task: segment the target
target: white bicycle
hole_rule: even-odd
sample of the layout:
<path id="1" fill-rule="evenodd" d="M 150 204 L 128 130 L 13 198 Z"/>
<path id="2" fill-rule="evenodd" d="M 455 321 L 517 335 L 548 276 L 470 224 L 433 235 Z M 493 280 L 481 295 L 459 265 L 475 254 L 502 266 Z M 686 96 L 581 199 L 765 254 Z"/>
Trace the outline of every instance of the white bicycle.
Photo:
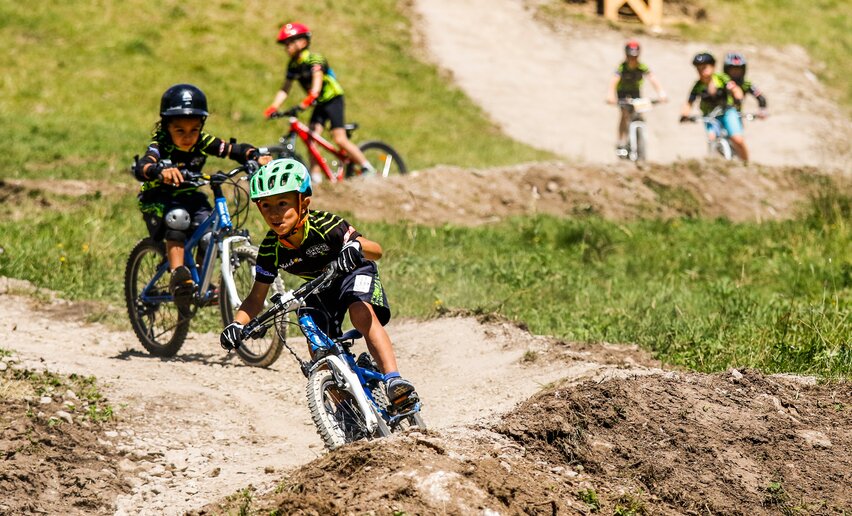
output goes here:
<path id="1" fill-rule="evenodd" d="M 617 154 L 620 158 L 629 160 L 635 162 L 641 162 L 646 160 L 647 156 L 647 139 L 646 126 L 643 115 L 651 110 L 655 104 L 661 101 L 657 99 L 639 98 L 625 98 L 618 101 L 619 108 L 627 110 L 630 118 L 628 129 L 628 142 L 627 147 L 618 151 Z"/>

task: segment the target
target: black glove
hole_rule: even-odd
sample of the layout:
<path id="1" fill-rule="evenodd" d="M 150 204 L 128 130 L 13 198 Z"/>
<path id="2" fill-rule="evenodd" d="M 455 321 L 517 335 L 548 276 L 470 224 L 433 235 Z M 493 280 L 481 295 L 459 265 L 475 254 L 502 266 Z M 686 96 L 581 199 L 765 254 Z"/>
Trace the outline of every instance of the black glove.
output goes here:
<path id="1" fill-rule="evenodd" d="M 356 240 L 352 240 L 343 246 L 337 260 L 337 266 L 339 271 L 346 273 L 352 272 L 354 270 L 362 263 L 364 259 L 361 248 L 361 244 Z"/>
<path id="2" fill-rule="evenodd" d="M 241 332 L 244 326 L 237 322 L 231 322 L 222 332 L 220 336 L 220 344 L 222 348 L 228 351 L 238 348 L 242 343 L 242 337 Z"/>
<path id="3" fill-rule="evenodd" d="M 680 123 L 683 123 L 691 121 L 691 117 L 682 115 L 679 120 Z"/>

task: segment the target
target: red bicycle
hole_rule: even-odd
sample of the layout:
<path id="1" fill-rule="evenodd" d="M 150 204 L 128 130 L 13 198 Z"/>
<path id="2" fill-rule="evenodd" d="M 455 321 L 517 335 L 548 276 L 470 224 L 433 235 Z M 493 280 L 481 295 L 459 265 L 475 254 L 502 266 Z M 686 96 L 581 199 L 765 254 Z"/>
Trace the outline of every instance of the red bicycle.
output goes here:
<path id="1" fill-rule="evenodd" d="M 338 182 L 350 177 L 364 174 L 361 165 L 353 162 L 346 151 L 338 148 L 318 134 L 313 133 L 308 126 L 299 120 L 296 115 L 301 111 L 295 107 L 288 110 L 274 113 L 269 118 L 289 118 L 289 132 L 280 138 L 278 144 L 267 147 L 269 154 L 277 158 L 293 158 L 309 166 L 296 151 L 296 138 L 302 139 L 310 155 L 331 182 Z M 389 145 L 380 141 L 373 140 L 362 143 L 358 146 L 375 170 L 378 176 L 385 177 L 407 173 L 407 169 L 398 152 Z M 352 132 L 358 128 L 358 124 L 352 123 L 343 126 L 351 139 Z"/>

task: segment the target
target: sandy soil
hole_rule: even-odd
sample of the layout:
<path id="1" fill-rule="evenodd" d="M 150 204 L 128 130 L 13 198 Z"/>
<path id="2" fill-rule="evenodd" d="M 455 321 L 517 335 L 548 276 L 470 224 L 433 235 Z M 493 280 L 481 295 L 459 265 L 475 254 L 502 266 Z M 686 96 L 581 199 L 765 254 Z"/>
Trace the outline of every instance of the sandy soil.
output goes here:
<path id="1" fill-rule="evenodd" d="M 248 368 L 220 350 L 216 334 L 192 334 L 175 359 L 163 360 L 148 356 L 131 332 L 113 332 L 100 325 L 80 323 L 82 308 L 57 299 L 42 305 L 7 292 L 30 288 L 20 282 L 4 279 L 0 283 L 0 329 L 5 337 L 3 347 L 13 349 L 24 366 L 67 374 L 95 375 L 120 418 L 112 437 L 97 436 L 118 457 L 113 484 L 133 486 L 117 495 L 114 506 L 118 514 L 178 514 L 210 502 L 245 485 L 263 486 L 279 479 L 281 471 L 322 456 L 323 446 L 310 419 L 304 392 L 305 381 L 294 362 L 284 355 L 271 369 Z M 582 377 L 609 368 L 654 363 L 634 348 L 572 346 L 533 336 L 509 324 L 479 322 L 470 318 L 445 318 L 422 322 L 398 321 L 389 326 L 404 373 L 415 382 L 425 404 L 424 417 L 431 428 L 441 429 L 488 420 L 538 391 L 543 385 L 567 376 Z M 28 492 L 27 503 L 53 511 L 56 507 L 56 493 L 47 499 Z M 571 357 L 527 363 L 521 359 L 528 350 L 540 356 Z"/>
<path id="2" fill-rule="evenodd" d="M 527 0 L 414 0 L 414 7 L 428 55 L 509 135 L 522 142 L 565 156 L 595 162 L 615 162 L 614 147 L 618 117 L 616 108 L 605 104 L 606 88 L 618 63 L 623 59 L 623 45 L 628 36 L 611 29 L 555 24 L 536 18 L 535 2 Z M 740 48 L 749 58 L 749 75 L 766 93 L 773 116 L 750 124 L 746 131 L 753 161 L 766 164 L 829 165 L 848 167 L 848 142 L 852 137 L 852 122 L 842 116 L 808 68 L 809 59 L 804 51 L 797 47 L 765 48 Z M 646 116 L 651 133 L 648 146 L 650 159 L 662 162 L 705 156 L 703 129 L 698 125 L 678 125 L 679 111 L 696 76 L 690 64 L 693 54 L 709 48 L 718 58 L 730 49 L 726 47 L 648 37 L 643 37 L 643 59 L 657 76 L 671 100 Z M 746 109 L 756 109 L 756 102 L 751 98 Z M 645 95 L 653 94 L 652 86 L 646 84 Z M 790 66 L 791 58 L 805 65 Z"/>

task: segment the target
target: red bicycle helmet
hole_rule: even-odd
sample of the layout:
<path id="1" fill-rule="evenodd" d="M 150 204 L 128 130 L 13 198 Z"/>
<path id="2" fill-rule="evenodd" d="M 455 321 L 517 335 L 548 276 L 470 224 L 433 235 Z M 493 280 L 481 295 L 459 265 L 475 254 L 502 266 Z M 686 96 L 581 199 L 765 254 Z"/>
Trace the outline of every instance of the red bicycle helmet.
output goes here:
<path id="1" fill-rule="evenodd" d="M 310 40 L 311 34 L 309 29 L 306 25 L 299 23 L 288 23 L 280 28 L 277 40 L 278 43 L 285 44 L 297 38 L 305 38 Z"/>
<path id="2" fill-rule="evenodd" d="M 639 43 L 635 40 L 631 40 L 626 43 L 625 48 L 625 52 L 626 56 L 631 57 L 638 57 L 640 53 L 640 47 Z"/>

